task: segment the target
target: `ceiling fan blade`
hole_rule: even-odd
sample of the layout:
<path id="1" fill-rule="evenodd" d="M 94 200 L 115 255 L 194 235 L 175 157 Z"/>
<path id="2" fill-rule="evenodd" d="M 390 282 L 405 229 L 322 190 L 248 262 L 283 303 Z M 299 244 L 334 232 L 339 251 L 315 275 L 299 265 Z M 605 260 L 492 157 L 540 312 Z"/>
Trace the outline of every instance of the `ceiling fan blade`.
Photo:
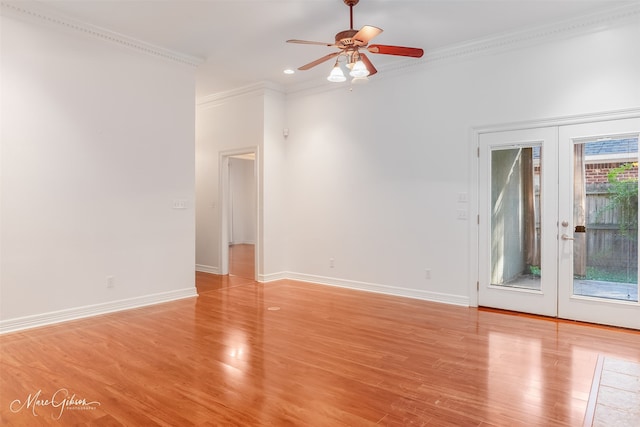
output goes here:
<path id="1" fill-rule="evenodd" d="M 362 53 L 359 53 L 360 57 L 369 72 L 369 76 L 371 76 L 377 73 L 377 70 L 366 55 Z"/>
<path id="2" fill-rule="evenodd" d="M 377 27 L 365 25 L 352 37 L 356 46 L 363 46 L 367 45 L 369 41 L 384 31 Z"/>
<path id="3" fill-rule="evenodd" d="M 371 45 L 367 48 L 370 53 L 403 56 L 418 58 L 422 57 L 424 52 L 422 48 L 416 48 L 399 46 L 381 45 Z"/>
<path id="4" fill-rule="evenodd" d="M 332 53 L 324 56 L 316 60 L 309 63 L 298 68 L 298 70 L 307 70 L 328 60 L 337 56 L 341 54 L 343 52 L 334 52 Z"/>
<path id="5" fill-rule="evenodd" d="M 286 41 L 288 43 L 305 44 L 316 45 L 327 46 L 331 47 L 336 45 L 333 43 L 329 43 L 312 41 L 293 39 L 291 39 Z"/>

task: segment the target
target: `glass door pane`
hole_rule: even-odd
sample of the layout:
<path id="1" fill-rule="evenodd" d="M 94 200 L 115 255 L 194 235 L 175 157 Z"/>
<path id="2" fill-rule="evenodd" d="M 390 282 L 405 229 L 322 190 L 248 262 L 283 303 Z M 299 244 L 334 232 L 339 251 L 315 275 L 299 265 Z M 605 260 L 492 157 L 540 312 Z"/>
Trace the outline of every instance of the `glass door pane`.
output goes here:
<path id="1" fill-rule="evenodd" d="M 490 285 L 535 290 L 541 289 L 540 202 L 540 180 L 542 148 L 538 145 L 495 149 L 491 151 L 491 228 L 490 232 L 491 262 Z"/>
<path id="2" fill-rule="evenodd" d="M 573 199 L 573 236 L 563 235 L 564 240 L 573 238 L 573 295 L 638 302 L 638 139 L 626 137 L 616 138 L 612 137 L 593 140 L 574 144 Z"/>
<path id="3" fill-rule="evenodd" d="M 640 305 L 638 297 L 638 143 L 640 132 L 640 117 L 623 118 L 560 126 L 558 134 L 558 160 L 559 164 L 558 197 L 558 316 L 570 319 L 640 329 Z"/>
<path id="4" fill-rule="evenodd" d="M 478 138 L 478 305 L 604 324 L 640 329 L 640 306 L 638 291 L 638 144 L 640 137 L 640 116 L 626 117 L 538 128 L 482 133 Z"/>
<path id="5" fill-rule="evenodd" d="M 479 167 L 478 172 L 478 248 L 479 252 L 478 279 L 478 305 L 550 316 L 557 315 L 557 302 L 558 254 L 556 217 L 558 208 L 557 185 L 558 155 L 549 155 L 557 150 L 557 127 L 538 128 L 490 132 L 479 135 L 478 144 Z"/>

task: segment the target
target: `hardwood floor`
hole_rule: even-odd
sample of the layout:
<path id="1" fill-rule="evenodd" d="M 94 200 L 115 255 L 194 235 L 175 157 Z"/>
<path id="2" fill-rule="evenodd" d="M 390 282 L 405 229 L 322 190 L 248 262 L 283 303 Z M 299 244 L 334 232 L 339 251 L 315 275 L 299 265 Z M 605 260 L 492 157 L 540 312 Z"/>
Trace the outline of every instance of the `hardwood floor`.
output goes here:
<path id="1" fill-rule="evenodd" d="M 0 336 L 0 424 L 4 426 L 56 425 L 139 426 L 297 425 L 304 426 L 582 426 L 598 354 L 640 363 L 640 332 L 440 304 L 285 280 L 262 285 L 246 278 L 196 273 L 199 297 Z"/>
<path id="2" fill-rule="evenodd" d="M 230 275 L 244 278 L 253 279 L 255 278 L 255 245 L 251 244 L 235 244 L 229 246 L 229 271 Z"/>

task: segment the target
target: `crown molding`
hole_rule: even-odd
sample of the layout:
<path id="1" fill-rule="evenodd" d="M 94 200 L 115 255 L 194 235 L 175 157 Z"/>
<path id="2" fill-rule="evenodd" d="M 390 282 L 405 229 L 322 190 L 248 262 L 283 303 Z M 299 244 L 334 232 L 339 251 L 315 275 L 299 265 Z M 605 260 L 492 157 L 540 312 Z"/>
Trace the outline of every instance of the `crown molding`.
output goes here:
<path id="1" fill-rule="evenodd" d="M 530 46 L 559 40 L 616 27 L 632 20 L 640 20 L 640 1 L 634 3 L 557 22 L 499 34 L 466 42 L 430 52 L 421 63 L 431 63 L 448 60 L 454 58 L 508 51 Z"/>
<path id="2" fill-rule="evenodd" d="M 268 92 L 278 93 L 284 95 L 285 92 L 282 86 L 268 81 L 264 81 L 258 83 L 245 86 L 230 90 L 212 94 L 201 97 L 196 100 L 196 105 L 199 107 L 210 107 L 219 105 L 231 99 L 247 96 L 261 96 Z"/>
<path id="3" fill-rule="evenodd" d="M 378 67 L 377 79 L 395 75 L 425 67 L 429 67 L 467 58 L 511 51 L 527 47 L 600 31 L 621 26 L 630 22 L 640 22 L 640 1 L 635 0 L 631 3 L 597 12 L 557 22 L 494 35 L 449 46 L 429 52 L 421 59 L 407 59 Z M 321 81 L 309 81 L 286 87 L 286 95 L 303 95 L 331 90 L 340 85 Z"/>
<path id="4" fill-rule="evenodd" d="M 194 67 L 201 65 L 204 59 L 156 46 L 128 36 L 64 16 L 46 7 L 42 4 L 36 4 L 32 2 L 0 1 L 0 15 L 26 20 L 41 25 L 46 25 L 65 29 L 121 46 L 152 56 Z"/>

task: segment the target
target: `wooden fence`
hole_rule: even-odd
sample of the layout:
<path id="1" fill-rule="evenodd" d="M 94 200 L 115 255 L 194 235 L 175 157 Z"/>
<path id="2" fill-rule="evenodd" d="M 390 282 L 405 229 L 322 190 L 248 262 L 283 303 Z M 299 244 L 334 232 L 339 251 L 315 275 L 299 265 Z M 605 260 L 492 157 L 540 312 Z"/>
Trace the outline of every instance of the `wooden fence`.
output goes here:
<path id="1" fill-rule="evenodd" d="M 622 270 L 630 269 L 637 270 L 638 264 L 638 254 L 637 227 L 624 234 L 620 229 L 620 219 L 621 213 L 619 208 L 610 208 L 610 195 L 606 189 L 596 188 L 587 190 L 586 201 L 586 221 L 587 231 L 586 235 L 587 257 L 587 265 L 609 269 Z"/>

